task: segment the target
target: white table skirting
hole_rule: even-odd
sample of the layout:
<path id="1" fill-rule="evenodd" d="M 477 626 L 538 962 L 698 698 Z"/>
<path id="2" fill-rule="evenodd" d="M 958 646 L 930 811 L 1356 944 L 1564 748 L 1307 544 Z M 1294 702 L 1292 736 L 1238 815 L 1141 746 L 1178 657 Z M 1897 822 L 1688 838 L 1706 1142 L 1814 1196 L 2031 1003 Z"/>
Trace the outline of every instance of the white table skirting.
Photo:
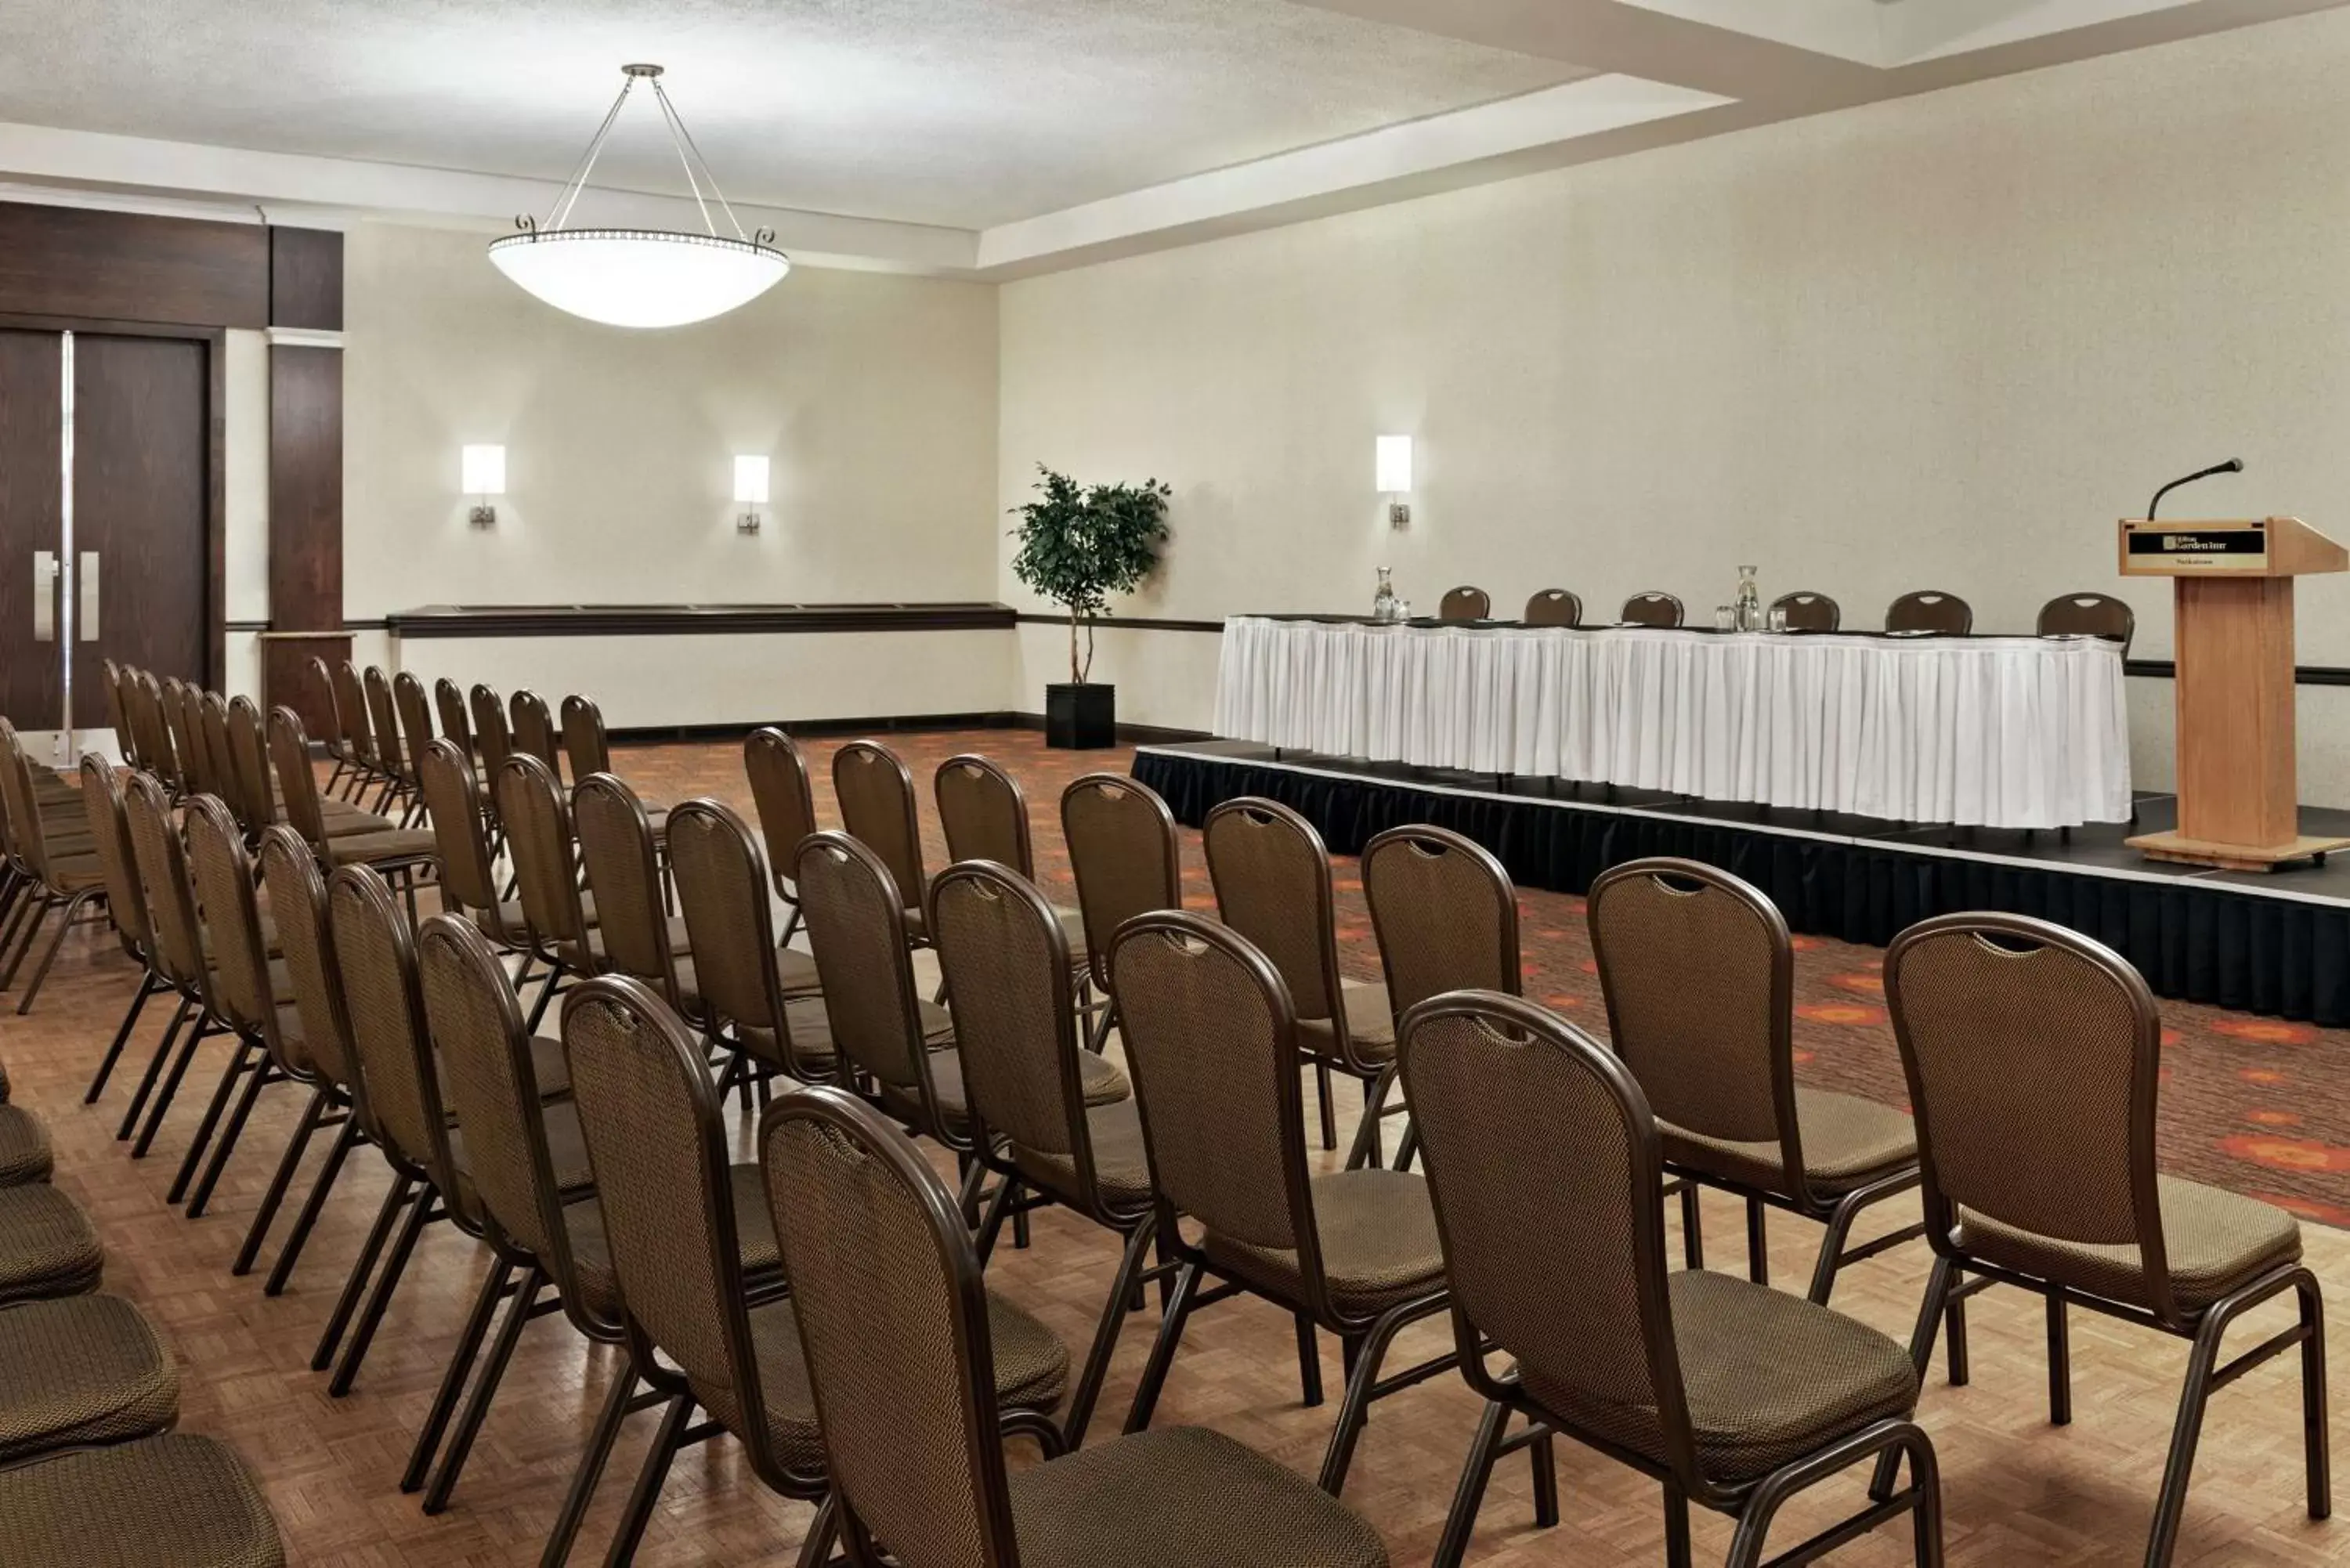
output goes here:
<path id="1" fill-rule="evenodd" d="M 2095 639 L 1738 635 L 1683 629 L 1385 626 L 1235 617 L 1226 622 L 1220 667 L 1215 732 L 1275 746 L 1415 765 L 1589 781 L 1700 797 L 1921 823 L 2048 828 L 2130 817 L 2131 791 L 2123 664 L 2118 644 Z"/>

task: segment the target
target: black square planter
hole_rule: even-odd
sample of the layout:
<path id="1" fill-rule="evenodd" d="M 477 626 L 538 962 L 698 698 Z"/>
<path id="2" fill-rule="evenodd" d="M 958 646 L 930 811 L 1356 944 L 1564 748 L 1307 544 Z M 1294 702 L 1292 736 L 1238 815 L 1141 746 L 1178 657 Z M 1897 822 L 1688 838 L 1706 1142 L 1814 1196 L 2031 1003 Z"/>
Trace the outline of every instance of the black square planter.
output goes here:
<path id="1" fill-rule="evenodd" d="M 1107 683 L 1048 684 L 1045 716 L 1046 744 L 1053 749 L 1102 749 L 1116 745 L 1115 686 Z"/>

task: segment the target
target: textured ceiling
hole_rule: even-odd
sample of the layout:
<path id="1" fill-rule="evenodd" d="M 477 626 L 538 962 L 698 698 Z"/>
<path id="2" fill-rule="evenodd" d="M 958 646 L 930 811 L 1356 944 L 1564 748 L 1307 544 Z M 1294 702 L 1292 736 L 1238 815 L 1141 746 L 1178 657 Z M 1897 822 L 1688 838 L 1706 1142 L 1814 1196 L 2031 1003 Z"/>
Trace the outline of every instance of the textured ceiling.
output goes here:
<path id="1" fill-rule="evenodd" d="M 547 179 L 565 176 L 619 86 L 619 65 L 641 58 L 668 66 L 667 86 L 730 196 L 740 201 L 969 228 L 1026 217 L 1160 182 L 1576 78 L 1575 67 L 1270 0 L 0 0 L 0 121 Z M 651 102 L 639 96 L 598 171 L 597 183 L 668 192 L 682 185 Z"/>

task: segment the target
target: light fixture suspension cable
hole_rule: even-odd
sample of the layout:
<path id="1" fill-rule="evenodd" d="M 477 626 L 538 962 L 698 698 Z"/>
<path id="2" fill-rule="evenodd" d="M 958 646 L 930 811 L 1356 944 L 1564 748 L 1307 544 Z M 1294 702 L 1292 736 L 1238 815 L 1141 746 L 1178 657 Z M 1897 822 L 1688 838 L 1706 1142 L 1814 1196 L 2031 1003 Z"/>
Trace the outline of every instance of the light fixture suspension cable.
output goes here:
<path id="1" fill-rule="evenodd" d="M 659 80 L 652 81 L 657 101 L 664 112 L 698 202 L 701 199 L 699 183 L 694 180 L 693 166 L 700 164 L 702 182 L 706 182 L 725 214 L 738 239 L 749 240 L 732 207 L 720 188 L 711 166 Z M 705 202 L 702 206 L 702 216 L 712 234 L 716 234 Z"/>
<path id="2" fill-rule="evenodd" d="M 638 78 L 633 73 L 624 76 L 623 85 L 567 184 L 549 217 L 548 229 L 561 229 L 566 223 Z"/>

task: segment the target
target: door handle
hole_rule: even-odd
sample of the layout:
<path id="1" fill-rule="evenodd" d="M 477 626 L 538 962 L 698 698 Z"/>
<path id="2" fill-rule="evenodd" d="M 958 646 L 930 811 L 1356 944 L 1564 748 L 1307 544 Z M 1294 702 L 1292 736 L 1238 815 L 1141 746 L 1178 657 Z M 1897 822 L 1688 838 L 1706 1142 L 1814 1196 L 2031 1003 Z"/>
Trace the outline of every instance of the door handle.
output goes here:
<path id="1" fill-rule="evenodd" d="M 54 642 L 56 635 L 56 586 L 58 570 L 57 557 L 53 551 L 41 550 L 34 552 L 33 566 L 34 608 L 34 637 L 37 642 Z"/>
<path id="2" fill-rule="evenodd" d="M 99 640 L 99 552 L 80 552 L 76 576 L 78 590 L 78 623 L 80 641 L 87 643 Z"/>

